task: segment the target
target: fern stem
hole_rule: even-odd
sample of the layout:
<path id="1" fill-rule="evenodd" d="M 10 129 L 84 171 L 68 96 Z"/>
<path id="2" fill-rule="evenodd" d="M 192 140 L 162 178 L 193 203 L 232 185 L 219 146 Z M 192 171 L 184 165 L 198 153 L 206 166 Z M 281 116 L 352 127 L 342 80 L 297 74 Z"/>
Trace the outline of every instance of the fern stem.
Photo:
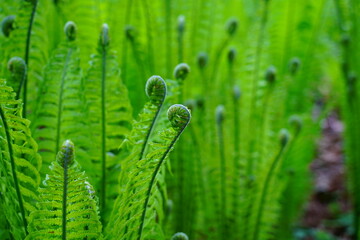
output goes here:
<path id="1" fill-rule="evenodd" d="M 147 211 L 147 206 L 149 202 L 152 190 L 153 187 L 155 183 L 156 177 L 158 174 L 164 161 L 178 139 L 186 127 L 189 122 L 189 121 L 180 129 L 179 129 L 177 134 L 170 144 L 166 151 L 165 152 L 160 159 L 158 164 L 157 165 L 155 170 L 152 175 L 149 186 L 147 191 L 147 195 L 145 200 L 141 217 L 141 222 L 138 233 L 138 236 L 137 240 L 141 240 L 145 221 L 145 219 Z"/>
<path id="2" fill-rule="evenodd" d="M 269 170 L 265 177 L 263 189 L 262 189 L 260 197 L 260 203 L 259 208 L 256 215 L 255 227 L 254 231 L 253 240 L 258 240 L 259 232 L 259 228 L 261 223 L 263 210 L 270 182 L 271 182 L 273 173 L 280 159 L 283 154 L 286 147 L 285 143 L 284 145 L 282 145 L 280 150 L 276 156 L 273 162 L 272 162 Z"/>
<path id="3" fill-rule="evenodd" d="M 59 150 L 60 138 L 61 126 L 62 108 L 62 101 L 64 89 L 66 75 L 67 73 L 68 66 L 73 49 L 71 48 L 69 48 L 66 59 L 64 67 L 62 74 L 60 86 L 60 92 L 58 100 L 58 105 L 57 120 L 57 124 L 56 143 L 56 148 L 55 152 L 56 154 Z"/>
<path id="4" fill-rule="evenodd" d="M 226 166 L 225 149 L 224 145 L 223 128 L 223 119 L 224 109 L 222 105 L 220 105 L 216 110 L 217 126 L 218 142 L 219 146 L 220 158 L 220 191 L 221 195 L 220 200 L 221 198 L 220 207 L 220 221 L 222 233 L 221 237 L 225 239 L 227 235 L 227 226 L 226 221 L 227 207 L 226 202 L 227 204 L 226 179 Z"/>
<path id="5" fill-rule="evenodd" d="M 234 141 L 234 152 L 233 163 L 234 173 L 235 173 L 233 177 L 233 204 L 232 209 L 233 219 L 235 223 L 234 225 L 236 225 L 239 211 L 239 196 L 237 193 L 240 187 L 239 180 L 241 176 L 240 163 L 240 148 L 239 150 L 240 135 L 241 129 L 240 131 L 239 117 L 240 113 L 239 108 L 239 98 L 236 96 L 234 96 L 233 99 L 234 124 L 234 133 L 233 137 Z M 235 232 L 232 234 L 236 234 Z"/>
<path id="6" fill-rule="evenodd" d="M 101 131 L 102 143 L 101 147 L 102 159 L 102 172 L 100 202 L 100 208 L 102 213 L 105 208 L 106 202 L 106 61 L 107 53 L 106 48 L 103 44 L 102 49 L 102 69 L 101 90 Z M 101 220 L 104 221 L 103 217 Z"/>
<path id="7" fill-rule="evenodd" d="M 151 134 L 152 133 L 156 122 L 164 101 L 165 100 L 165 96 L 163 100 L 161 103 L 158 108 L 154 117 L 152 121 L 149 129 L 146 135 L 146 137 L 141 150 L 138 161 L 140 161 L 144 156 L 148 141 L 149 141 Z"/>
<path id="8" fill-rule="evenodd" d="M 63 172 L 64 184 L 63 191 L 62 210 L 62 240 L 66 240 L 66 235 L 67 213 L 67 198 L 68 172 L 68 162 L 65 158 L 64 161 Z"/>
<path id="9" fill-rule="evenodd" d="M 24 59 L 27 66 L 29 66 L 29 57 L 31 40 L 31 36 L 32 28 L 34 24 L 35 15 L 37 8 L 38 4 L 38 0 L 34 0 L 36 1 L 33 4 L 33 6 L 27 32 L 26 42 L 25 51 L 25 57 Z M 26 72 L 23 87 L 23 117 L 26 117 L 27 97 L 27 93 L 28 77 Z"/>
<path id="10" fill-rule="evenodd" d="M 6 141 L 7 139 L 9 153 L 11 166 L 12 172 L 15 188 L 19 203 L 20 211 L 23 221 L 23 223 L 26 235 L 28 234 L 27 227 L 27 223 L 25 211 L 22 196 L 20 189 L 20 183 L 19 185 L 16 169 L 14 155 L 12 143 L 12 140 L 10 132 L 11 131 L 7 123 L 6 117 L 3 108 L 3 106 L 0 106 L 0 115 L 2 120 L 6 135 Z"/>

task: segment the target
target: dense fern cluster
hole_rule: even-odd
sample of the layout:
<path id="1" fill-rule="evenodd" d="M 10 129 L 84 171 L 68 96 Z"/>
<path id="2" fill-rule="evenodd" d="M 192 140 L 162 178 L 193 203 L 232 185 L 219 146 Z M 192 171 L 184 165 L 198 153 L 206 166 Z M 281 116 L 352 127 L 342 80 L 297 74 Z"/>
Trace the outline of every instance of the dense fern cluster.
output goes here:
<path id="1" fill-rule="evenodd" d="M 320 132 L 320 123 L 332 108 L 341 108 L 346 125 L 345 138 L 350 185 L 354 201 L 354 235 L 357 240 L 360 227 L 360 190 L 358 186 L 360 119 L 360 86 L 358 82 L 360 58 L 360 4 L 355 0 L 263 0 L 259 1 L 237 0 L 163 0 L 106 0 L 1 0 L 0 5 L 1 30 L 0 40 L 0 97 L 0 239 L 110 239 L 133 240 L 189 239 L 208 240 L 246 240 L 293 239 L 293 231 L 311 185 L 308 167 L 314 155 L 315 142 Z"/>

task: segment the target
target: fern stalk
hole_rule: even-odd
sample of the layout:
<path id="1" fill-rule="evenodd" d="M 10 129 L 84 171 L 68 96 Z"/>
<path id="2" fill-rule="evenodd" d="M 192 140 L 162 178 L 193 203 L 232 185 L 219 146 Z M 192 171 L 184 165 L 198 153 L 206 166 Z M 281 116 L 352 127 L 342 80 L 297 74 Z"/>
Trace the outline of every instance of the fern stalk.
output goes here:
<path id="1" fill-rule="evenodd" d="M 160 159 L 157 165 L 155 170 L 152 175 L 148 188 L 146 197 L 141 217 L 141 223 L 139 229 L 138 236 L 137 240 L 141 240 L 147 209 L 148 204 L 150 199 L 152 190 L 155 184 L 157 175 L 159 174 L 161 167 L 167 156 L 172 149 L 182 133 L 190 121 L 190 112 L 184 106 L 180 105 L 173 105 L 168 112 L 169 118 L 172 123 L 173 127 L 177 129 L 177 135 L 173 139 Z M 179 120 L 175 119 L 177 118 L 182 118 Z"/>
<path id="2" fill-rule="evenodd" d="M 9 153 L 12 172 L 15 187 L 17 196 L 18 198 L 20 210 L 23 222 L 26 235 L 28 234 L 27 227 L 27 222 L 25 212 L 22 195 L 21 193 L 16 170 L 13 148 L 12 145 L 12 140 L 10 132 L 10 129 L 7 123 L 7 120 L 3 110 L 3 106 L 1 104 L 0 106 L 0 115 L 2 120 L 6 135 L 6 141 L 7 139 Z"/>
<path id="3" fill-rule="evenodd" d="M 66 232 L 67 216 L 67 202 L 68 174 L 68 165 L 72 159 L 71 160 L 73 152 L 72 154 L 73 148 L 72 150 L 71 148 L 67 146 L 63 148 L 63 160 L 62 158 L 63 164 L 63 175 L 64 181 L 63 190 L 63 194 L 62 207 L 63 205 L 62 214 L 62 239 L 65 240 L 66 240 L 66 236 L 67 230 Z M 63 146 L 68 145 L 70 144 L 66 142 Z"/>
<path id="4" fill-rule="evenodd" d="M 100 208 L 101 210 L 105 209 L 106 201 L 106 60 L 107 54 L 106 47 L 103 43 L 101 49 L 102 61 L 102 65 L 101 86 L 101 138 L 102 142 L 101 146 L 102 166 L 101 191 L 100 198 Z"/>
<path id="5" fill-rule="evenodd" d="M 278 164 L 285 150 L 289 140 L 288 138 L 289 138 L 287 131 L 283 129 L 280 136 L 281 147 L 275 158 L 272 162 L 268 171 L 265 178 L 264 183 L 262 190 L 260 194 L 260 203 L 259 208 L 256 214 L 255 225 L 253 240 L 258 240 L 263 211 L 268 191 L 269 185 L 272 179 L 274 171 Z"/>
<path id="6" fill-rule="evenodd" d="M 29 22 L 27 33 L 25 51 L 25 57 L 24 59 L 27 66 L 29 65 L 30 46 L 31 42 L 31 37 L 32 29 L 34 22 L 36 12 L 38 4 L 38 0 L 36 0 L 32 2 L 33 6 Z M 26 114 L 27 96 L 27 86 L 28 80 L 27 73 L 24 78 L 23 89 L 23 114 L 24 118 L 26 118 Z"/>
<path id="7" fill-rule="evenodd" d="M 227 208 L 226 201 L 227 203 L 226 186 L 226 171 L 227 173 L 226 166 L 225 150 L 224 143 L 223 130 L 224 112 L 224 107 L 221 105 L 217 107 L 216 112 L 216 119 L 218 135 L 218 140 L 220 155 L 220 159 L 219 157 L 220 163 L 220 189 L 221 197 L 220 210 L 221 214 L 220 215 L 220 219 L 222 235 L 223 239 L 227 234 L 227 227 L 226 220 Z"/>

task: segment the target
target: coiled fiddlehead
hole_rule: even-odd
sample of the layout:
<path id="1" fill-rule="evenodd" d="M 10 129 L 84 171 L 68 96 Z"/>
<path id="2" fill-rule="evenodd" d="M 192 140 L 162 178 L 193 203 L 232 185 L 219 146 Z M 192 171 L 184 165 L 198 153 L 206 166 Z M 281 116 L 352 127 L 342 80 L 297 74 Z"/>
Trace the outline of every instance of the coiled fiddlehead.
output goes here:
<path id="1" fill-rule="evenodd" d="M 66 140 L 62 145 L 56 157 L 56 161 L 53 161 L 50 167 L 50 172 L 47 176 L 44 182 L 44 188 L 39 188 L 40 196 L 40 200 L 38 204 L 39 209 L 32 212 L 30 216 L 29 234 L 25 240 L 46 239 L 52 238 L 55 239 L 102 239 L 102 227 L 99 219 L 97 203 L 94 198 L 94 192 L 93 188 L 89 183 L 85 174 L 80 168 L 79 164 L 75 159 L 75 149 L 74 145 L 70 140 Z"/>
<path id="2" fill-rule="evenodd" d="M 109 33 L 109 28 L 108 24 L 104 23 L 102 26 L 102 28 L 99 40 L 100 41 L 100 45 L 104 47 L 108 46 L 110 42 Z"/>
<path id="3" fill-rule="evenodd" d="M 153 104 L 158 105 L 162 103 L 163 102 L 166 95 L 167 89 L 165 81 L 159 76 L 155 75 L 151 77 L 147 81 L 145 89 L 146 93 L 150 100 Z"/>
<path id="4" fill-rule="evenodd" d="M 173 148 L 175 144 L 184 130 L 189 123 L 191 118 L 190 110 L 183 105 L 179 104 L 173 104 L 168 110 L 167 115 L 172 127 L 176 133 L 174 137 L 162 155 L 158 163 L 154 172 L 153 172 L 149 187 L 147 192 L 147 196 L 144 204 L 143 209 L 141 220 L 141 224 L 139 229 L 138 240 L 141 240 L 144 226 L 147 209 L 151 195 L 152 190 L 155 185 L 157 177 L 164 162 L 166 158 L 170 152 Z"/>
<path id="5" fill-rule="evenodd" d="M 2 32 L 5 37 L 9 37 L 11 32 L 15 29 L 15 15 L 12 15 L 5 17 L 1 23 L 1 28 Z"/>
<path id="6" fill-rule="evenodd" d="M 233 18 L 232 18 L 230 19 L 229 19 L 226 25 L 226 29 L 228 34 L 230 35 L 228 36 L 233 36 L 236 32 L 238 27 L 238 23 L 237 19 Z"/>
<path id="7" fill-rule="evenodd" d="M 20 99 L 20 92 L 25 81 L 26 80 L 27 68 L 25 61 L 22 58 L 18 57 L 14 57 L 9 60 L 8 64 L 8 68 L 11 73 L 11 77 L 10 84 L 14 89 L 16 93 L 16 99 Z"/>
<path id="8" fill-rule="evenodd" d="M 188 64 L 184 63 L 181 63 L 177 65 L 174 70 L 174 75 L 175 79 L 179 80 L 180 82 L 184 81 L 190 72 L 190 68 Z"/>
<path id="9" fill-rule="evenodd" d="M 190 120 L 191 116 L 189 109 L 187 108 L 183 105 L 179 104 L 175 104 L 170 107 L 167 114 L 168 114 L 168 118 L 172 126 L 175 130 L 179 130 L 181 131 L 186 127 Z"/>
<path id="10" fill-rule="evenodd" d="M 179 233 L 175 233 L 171 238 L 171 240 L 189 240 L 188 236 L 184 233 L 182 232 L 177 232 Z"/>
<path id="11" fill-rule="evenodd" d="M 300 59 L 296 57 L 295 57 L 291 59 L 289 65 L 289 70 L 291 74 L 292 75 L 296 75 L 296 74 L 298 71 L 300 67 L 301 63 Z"/>
<path id="12" fill-rule="evenodd" d="M 208 62 L 208 54 L 205 52 L 200 52 L 198 55 L 197 60 L 198 66 L 201 70 L 205 68 L 207 66 Z"/>
<path id="13" fill-rule="evenodd" d="M 72 41 L 76 40 L 76 36 L 77 30 L 76 24 L 72 21 L 69 21 L 65 24 L 64 31 L 68 41 Z"/>

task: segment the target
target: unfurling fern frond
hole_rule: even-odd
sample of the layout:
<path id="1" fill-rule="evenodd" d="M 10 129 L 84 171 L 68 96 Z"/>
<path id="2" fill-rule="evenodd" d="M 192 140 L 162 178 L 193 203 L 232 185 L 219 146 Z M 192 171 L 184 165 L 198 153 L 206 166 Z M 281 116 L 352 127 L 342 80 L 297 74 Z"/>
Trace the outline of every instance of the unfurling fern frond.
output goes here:
<path id="1" fill-rule="evenodd" d="M 22 117 L 22 104 L 20 100 L 15 100 L 15 94 L 11 87 L 6 86 L 4 80 L 0 80 L 0 127 L 0 147 L 1 151 L 0 158 L 0 203 L 5 210 L 4 214 L 11 227 L 10 231 L 15 239 L 23 239 L 27 230 L 27 219 L 30 212 L 36 210 L 35 203 L 38 200 L 37 191 L 40 181 L 39 170 L 41 166 L 41 160 L 40 156 L 37 152 L 37 145 L 31 135 L 29 128 L 30 122 Z"/>
<path id="2" fill-rule="evenodd" d="M 120 177 L 120 184 L 127 183 L 127 172 L 132 168 L 145 156 L 149 140 L 157 122 L 161 109 L 164 103 L 167 92 L 167 87 L 165 81 L 159 76 L 153 76 L 148 79 L 145 87 L 146 93 L 150 100 L 145 104 L 144 108 L 140 114 L 138 120 L 133 124 L 133 128 L 129 136 L 123 142 L 120 148 L 122 156 L 126 156 L 122 163 L 123 168 L 127 171 L 123 171 Z"/>
<path id="3" fill-rule="evenodd" d="M 91 65 L 85 81 L 86 98 L 89 106 L 89 113 L 92 137 L 95 146 L 92 155 L 92 165 L 84 166 L 86 173 L 90 176 L 90 180 L 94 183 L 95 190 L 100 193 L 100 207 L 102 215 L 104 221 L 107 221 L 105 215 L 112 205 L 118 194 L 118 184 L 119 164 L 118 149 L 119 145 L 130 132 L 132 121 L 132 111 L 128 97 L 128 93 L 126 88 L 121 81 L 119 67 L 114 53 L 109 46 L 109 29 L 106 23 L 104 24 L 101 32 L 98 49 L 98 53 L 92 57 Z"/>
<path id="4" fill-rule="evenodd" d="M 87 164 L 90 160 L 87 156 L 86 148 L 90 148 L 91 144 L 87 127 L 86 106 L 83 91 L 82 73 L 79 66 L 78 49 L 76 43 L 76 25 L 72 22 L 68 22 L 65 27 L 65 33 L 67 37 L 67 42 L 63 43 L 54 53 L 54 55 L 45 69 L 45 77 L 40 90 L 33 125 L 34 138 L 36 139 L 39 145 L 39 151 L 43 158 L 42 177 L 48 172 L 48 167 L 55 157 L 61 146 L 61 143 L 68 138 L 71 138 L 78 147 L 78 161 L 83 165 Z"/>
<path id="5" fill-rule="evenodd" d="M 11 73 L 11 76 L 7 84 L 13 88 L 16 93 L 16 98 L 20 98 L 20 91 L 26 79 L 27 69 L 26 63 L 25 62 L 22 58 L 18 57 L 14 57 L 9 60 L 8 64 L 8 68 Z"/>
<path id="6" fill-rule="evenodd" d="M 161 225 L 163 218 L 163 204 L 166 193 L 164 191 L 163 173 L 166 159 L 171 150 L 189 122 L 191 117 L 190 111 L 182 105 L 176 104 L 169 108 L 168 113 L 168 118 L 172 127 L 165 130 L 160 133 L 160 139 L 151 142 L 147 155 L 137 162 L 134 168 L 128 174 L 129 180 L 124 188 L 124 192 L 118 200 L 117 205 L 114 209 L 114 218 L 110 219 L 114 221 L 111 229 L 108 229 L 108 238 L 116 236 L 121 239 L 135 239 L 140 240 L 144 239 L 148 240 L 153 239 L 165 239 L 161 229 Z"/>
<path id="7" fill-rule="evenodd" d="M 74 154 L 74 146 L 71 141 L 66 140 L 58 154 L 56 159 L 50 167 L 51 171 L 44 181 L 45 188 L 39 190 L 40 194 L 39 209 L 30 215 L 29 230 L 29 234 L 26 239 L 68 239 L 66 240 L 75 239 L 102 239 L 102 227 L 99 219 L 97 204 L 94 195 L 94 191 L 87 179 L 84 172 L 81 171 L 79 165 L 75 159 Z"/>

